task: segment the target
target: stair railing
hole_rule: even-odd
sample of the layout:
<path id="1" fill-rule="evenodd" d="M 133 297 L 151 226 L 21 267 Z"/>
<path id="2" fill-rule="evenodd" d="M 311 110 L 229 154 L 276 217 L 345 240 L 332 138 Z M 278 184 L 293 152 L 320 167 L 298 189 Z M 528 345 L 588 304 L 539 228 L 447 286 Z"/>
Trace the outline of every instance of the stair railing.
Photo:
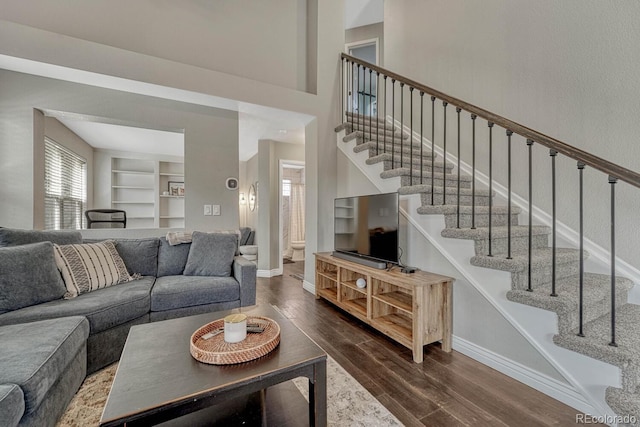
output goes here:
<path id="1" fill-rule="evenodd" d="M 381 67 L 342 53 L 341 58 L 341 102 L 344 122 L 352 126 L 351 131 L 360 131 L 361 141 L 372 140 L 375 133 L 375 155 L 390 153 L 391 168 L 395 169 L 398 160 L 400 169 L 409 161 L 409 185 L 423 185 L 430 195 L 430 205 L 436 205 L 435 144 L 437 125 L 435 119 L 436 100 L 441 101 L 443 114 L 442 135 L 443 164 L 442 169 L 442 204 L 447 205 L 447 195 L 455 196 L 457 220 L 457 227 L 460 228 L 460 202 L 461 198 L 460 169 L 460 121 L 462 111 L 469 113 L 471 121 L 472 159 L 471 208 L 471 228 L 475 230 L 476 204 L 476 122 L 478 117 L 486 121 L 489 133 L 488 145 L 489 157 L 488 256 L 493 256 L 492 251 L 493 129 L 496 125 L 506 131 L 508 156 L 508 179 L 507 259 L 511 259 L 511 159 L 512 135 L 519 135 L 525 139 L 528 149 L 528 255 L 527 290 L 532 292 L 532 191 L 533 181 L 532 148 L 536 143 L 549 149 L 552 173 L 552 279 L 550 296 L 556 297 L 556 233 L 556 156 L 560 154 L 576 161 L 579 175 L 579 238 L 580 244 L 579 279 L 579 336 L 583 336 L 584 250 L 583 215 L 583 172 L 587 166 L 606 175 L 610 185 L 611 235 L 610 261 L 611 273 L 611 328 L 609 345 L 616 346 L 615 325 L 615 185 L 619 180 L 640 188 L 640 174 L 630 170 L 496 114 L 407 78 Z M 458 174 L 455 194 L 447 194 L 447 123 L 446 112 L 449 105 L 456 108 L 458 136 Z M 431 152 L 429 161 L 430 179 L 424 176 L 425 158 L 423 150 L 424 120 L 424 94 L 430 95 L 431 105 Z M 404 86 L 410 90 L 410 134 L 408 140 L 408 160 L 404 154 Z M 413 90 L 419 91 L 420 137 L 419 150 L 413 143 Z M 396 136 L 396 83 L 399 83 L 400 97 L 400 134 Z M 391 123 L 388 124 L 387 106 L 388 80 L 391 80 Z M 380 118 L 380 97 L 378 91 L 381 76 L 383 80 L 383 114 Z M 414 178 L 414 160 L 417 155 L 419 159 L 419 176 Z M 400 154 L 396 160 L 395 145 L 398 141 L 400 145 Z M 376 112 L 372 112 L 374 96 L 376 100 Z M 372 85 L 374 72 L 376 87 Z M 391 144 L 387 144 L 389 131 Z M 375 131 L 372 123 L 375 115 Z M 369 105 L 368 115 L 364 110 Z M 369 76 L 367 93 L 367 71 Z"/>

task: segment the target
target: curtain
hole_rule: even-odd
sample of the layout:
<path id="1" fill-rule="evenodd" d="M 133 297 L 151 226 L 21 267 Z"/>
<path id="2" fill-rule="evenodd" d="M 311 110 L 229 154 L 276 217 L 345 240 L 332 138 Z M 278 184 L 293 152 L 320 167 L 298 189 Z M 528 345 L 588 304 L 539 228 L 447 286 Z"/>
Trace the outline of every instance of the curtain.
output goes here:
<path id="1" fill-rule="evenodd" d="M 304 220 L 305 214 L 305 188 L 304 184 L 292 184 L 291 188 L 290 205 L 290 222 L 289 233 L 290 241 L 301 241 L 305 240 L 305 224 Z"/>

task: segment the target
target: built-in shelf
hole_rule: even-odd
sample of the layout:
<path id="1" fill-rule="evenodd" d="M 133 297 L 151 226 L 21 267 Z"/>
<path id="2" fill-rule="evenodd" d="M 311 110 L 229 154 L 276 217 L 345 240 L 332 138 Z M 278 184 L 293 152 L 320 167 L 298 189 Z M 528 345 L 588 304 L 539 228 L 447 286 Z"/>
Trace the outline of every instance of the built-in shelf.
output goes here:
<path id="1" fill-rule="evenodd" d="M 135 200 L 132 200 L 128 201 L 112 201 L 112 204 L 155 204 L 155 202 L 153 201 L 143 201 Z"/>
<path id="2" fill-rule="evenodd" d="M 123 174 L 142 175 L 154 175 L 154 171 L 149 171 L 129 170 L 125 170 L 113 169 L 112 172 L 115 173 Z"/>
<path id="3" fill-rule="evenodd" d="M 174 173 L 164 172 L 160 172 L 159 175 L 162 176 L 182 177 L 184 177 L 184 174 L 182 173 Z"/>
<path id="4" fill-rule="evenodd" d="M 154 187 L 140 186 L 135 186 L 117 185 L 113 185 L 112 188 L 115 189 L 123 189 L 142 190 L 154 190 Z"/>
<path id="5" fill-rule="evenodd" d="M 184 199 L 184 196 L 180 196 L 164 195 L 160 195 L 161 198 Z"/>
<path id="6" fill-rule="evenodd" d="M 160 219 L 184 219 L 184 216 L 160 216 Z"/>

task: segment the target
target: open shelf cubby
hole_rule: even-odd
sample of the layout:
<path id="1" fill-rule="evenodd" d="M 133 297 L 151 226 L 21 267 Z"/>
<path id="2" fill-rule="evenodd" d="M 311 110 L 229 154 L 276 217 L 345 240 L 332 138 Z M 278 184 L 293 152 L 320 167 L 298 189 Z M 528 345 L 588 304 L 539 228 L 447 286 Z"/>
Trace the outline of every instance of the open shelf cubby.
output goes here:
<path id="1" fill-rule="evenodd" d="M 388 270 L 380 270 L 332 256 L 328 253 L 316 253 L 316 298 L 323 298 L 388 336 L 413 351 L 413 358 L 416 363 L 421 363 L 423 359 L 423 346 L 441 340 L 443 350 L 447 352 L 451 351 L 452 305 L 452 290 L 453 278 L 423 271 L 418 271 L 412 274 L 402 273 L 400 267 L 394 267 Z M 358 279 L 363 279 L 366 287 L 357 287 Z"/>

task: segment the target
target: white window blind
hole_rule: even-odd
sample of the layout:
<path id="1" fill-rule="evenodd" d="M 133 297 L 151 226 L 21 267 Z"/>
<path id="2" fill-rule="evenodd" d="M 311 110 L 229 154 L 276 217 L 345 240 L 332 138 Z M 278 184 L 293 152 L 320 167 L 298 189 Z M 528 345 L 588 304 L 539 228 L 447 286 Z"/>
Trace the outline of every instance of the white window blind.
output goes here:
<path id="1" fill-rule="evenodd" d="M 52 140 L 45 137 L 45 229 L 53 230 L 68 229 L 81 229 L 83 225 L 83 214 L 86 203 L 86 160 Z"/>
<path id="2" fill-rule="evenodd" d="M 291 194 L 291 180 L 287 179 L 283 179 L 282 182 L 282 196 L 290 196 Z"/>

